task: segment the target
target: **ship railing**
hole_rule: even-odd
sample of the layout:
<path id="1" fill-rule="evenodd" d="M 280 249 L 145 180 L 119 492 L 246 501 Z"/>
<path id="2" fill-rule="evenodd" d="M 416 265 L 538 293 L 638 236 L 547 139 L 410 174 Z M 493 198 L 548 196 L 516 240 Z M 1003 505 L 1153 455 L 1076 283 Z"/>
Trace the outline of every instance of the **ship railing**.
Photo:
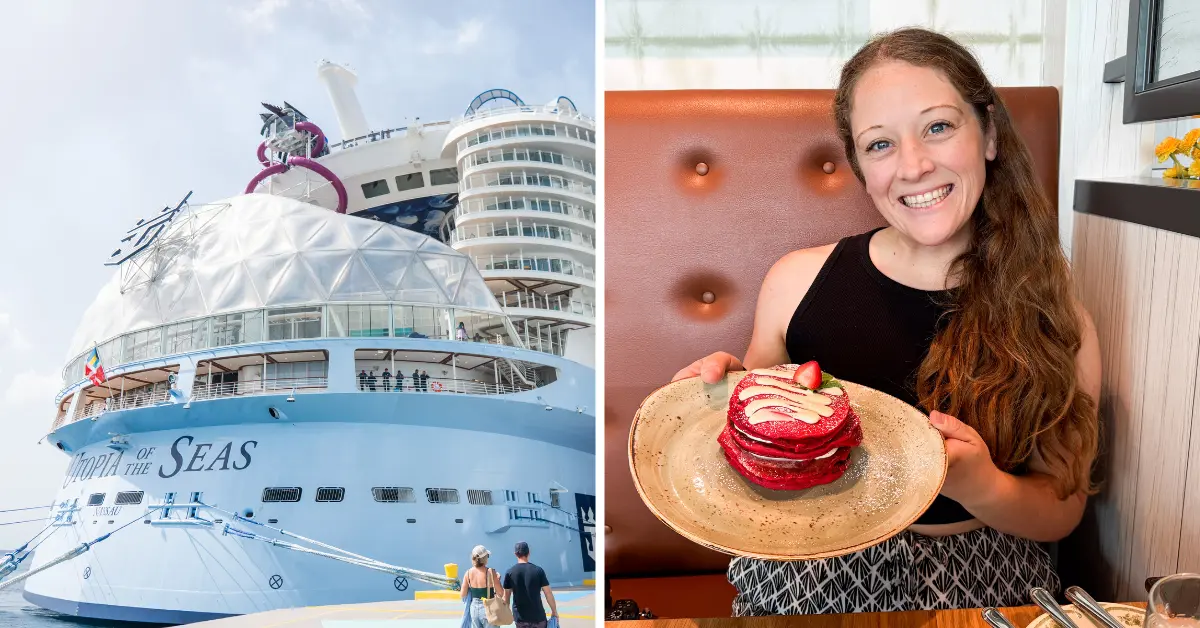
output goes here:
<path id="1" fill-rule="evenodd" d="M 81 404 L 74 415 L 76 420 L 93 417 L 107 411 L 123 410 L 153 405 L 167 401 L 170 397 L 170 391 L 164 388 L 159 390 L 149 391 L 132 391 L 128 393 L 117 392 L 112 396 L 105 399 L 93 401 L 87 404 Z"/>
<path id="2" fill-rule="evenodd" d="M 472 259 L 479 270 L 484 271 L 509 270 L 554 273 L 591 280 L 595 280 L 595 271 L 593 267 L 569 259 L 541 256 L 503 255 L 505 256 L 473 256 Z"/>
<path id="3" fill-rule="evenodd" d="M 393 128 L 376 131 L 372 131 L 364 135 L 348 139 L 335 143 L 329 145 L 330 150 L 346 149 L 355 147 L 361 143 L 370 143 L 390 139 L 394 134 L 400 136 L 400 134 L 407 132 L 411 129 L 416 130 L 446 126 L 453 124 L 451 121 L 437 121 L 439 122 L 424 123 L 417 125 Z"/>
<path id="4" fill-rule="evenodd" d="M 469 215 L 490 212 L 525 211 L 533 211 L 572 217 L 594 223 L 595 219 L 595 211 L 567 202 L 535 197 L 519 196 L 494 196 L 482 198 L 473 198 L 460 203 L 454 210 L 456 219 Z"/>
<path id="5" fill-rule="evenodd" d="M 592 144 L 596 143 L 596 131 L 578 126 L 562 124 L 531 122 L 513 124 L 500 127 L 494 127 L 468 136 L 458 141 L 456 146 L 459 153 L 471 147 L 483 144 L 517 138 L 528 138 L 528 140 L 539 140 L 545 138 L 559 138 L 576 140 Z M 570 116 L 569 120 L 573 121 L 577 120 L 591 122 L 589 118 Z M 501 113 L 514 113 L 510 110 Z"/>
<path id="6" fill-rule="evenodd" d="M 369 379 L 359 378 L 358 383 L 359 390 L 364 392 L 379 393 L 398 392 L 409 393 L 448 394 L 497 395 L 517 393 L 531 390 L 535 387 L 521 384 L 517 385 L 502 382 L 498 383 L 431 376 L 423 382 L 415 383 L 409 373 L 402 381 L 390 377 L 386 384 L 382 378 L 376 377 L 373 382 Z"/>
<path id="7" fill-rule="evenodd" d="M 575 299 L 560 295 L 551 297 L 530 291 L 511 291 L 495 295 L 498 301 L 503 307 L 537 309 L 581 315 L 595 317 L 595 303 L 586 299 Z"/>
<path id="8" fill-rule="evenodd" d="M 495 149 L 484 152 L 473 154 L 466 158 L 463 163 L 464 168 L 462 174 L 467 174 L 478 167 L 501 163 L 538 163 L 561 166 L 595 176 L 595 167 L 593 162 L 577 158 L 560 152 L 521 148 L 511 148 L 509 149 Z"/>
<path id="9" fill-rule="evenodd" d="M 570 111 L 555 105 L 516 105 L 492 107 L 477 110 L 468 116 L 464 116 L 455 122 L 461 122 L 516 113 L 536 113 L 554 115 L 567 119 L 575 119 L 589 123 L 594 124 L 594 119 L 582 113 Z"/>
<path id="10" fill-rule="evenodd" d="M 293 391 L 299 393 L 326 389 L 328 385 L 328 377 L 307 377 L 303 378 L 270 378 L 232 382 L 224 382 L 211 384 L 197 381 L 193 386 L 192 399 L 199 400 L 261 394 L 276 394 Z"/>
<path id="11" fill-rule="evenodd" d="M 594 236 L 580 231 L 556 225 L 548 225 L 531 222 L 518 221 L 498 224 L 476 225 L 469 225 L 456 228 L 451 233 L 451 244 L 480 238 L 503 237 L 528 237 L 555 240 L 594 249 L 596 245 Z"/>
<path id="12" fill-rule="evenodd" d="M 565 190 L 585 196 L 595 196 L 595 186 L 557 175 L 551 175 L 521 171 L 514 172 L 472 174 L 462 179 L 462 191 L 495 187 L 520 186 L 541 187 Z"/>

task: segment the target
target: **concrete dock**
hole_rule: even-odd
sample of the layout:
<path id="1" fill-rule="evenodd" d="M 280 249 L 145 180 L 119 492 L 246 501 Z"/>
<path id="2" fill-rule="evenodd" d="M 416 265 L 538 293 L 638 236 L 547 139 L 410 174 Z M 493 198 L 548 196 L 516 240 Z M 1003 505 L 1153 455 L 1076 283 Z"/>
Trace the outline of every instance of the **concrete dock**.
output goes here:
<path id="1" fill-rule="evenodd" d="M 460 628 L 464 604 L 454 595 L 453 599 L 429 599 L 284 609 L 197 623 L 189 626 L 208 628 L 344 628 Z M 594 588 L 584 588 L 555 590 L 554 595 L 558 609 L 561 628 L 592 628 L 595 624 L 596 593 Z"/>

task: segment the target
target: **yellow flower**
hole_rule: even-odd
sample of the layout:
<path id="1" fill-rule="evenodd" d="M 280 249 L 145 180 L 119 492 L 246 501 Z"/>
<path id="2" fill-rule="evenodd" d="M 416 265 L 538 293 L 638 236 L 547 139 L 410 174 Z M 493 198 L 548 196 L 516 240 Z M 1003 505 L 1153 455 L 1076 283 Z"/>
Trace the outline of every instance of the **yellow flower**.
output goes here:
<path id="1" fill-rule="evenodd" d="M 1196 178 L 1200 179 L 1200 159 L 1194 159 L 1190 165 L 1187 172 L 1192 178 Z"/>
<path id="2" fill-rule="evenodd" d="M 1180 166 L 1176 165 L 1164 171 L 1163 176 L 1164 178 L 1181 179 L 1186 177 L 1186 170 Z"/>
<path id="3" fill-rule="evenodd" d="M 1200 160 L 1200 143 L 1198 143 L 1196 147 L 1194 147 L 1191 154 L 1192 159 L 1196 160 Z"/>
<path id="4" fill-rule="evenodd" d="M 1200 128 L 1195 128 L 1185 134 L 1181 142 L 1179 149 L 1185 153 L 1197 146 L 1197 142 L 1200 141 Z"/>
<path id="5" fill-rule="evenodd" d="M 1173 137 L 1167 137 L 1155 148 L 1155 155 L 1160 163 L 1164 161 L 1177 151 L 1180 145 L 1180 140 Z"/>

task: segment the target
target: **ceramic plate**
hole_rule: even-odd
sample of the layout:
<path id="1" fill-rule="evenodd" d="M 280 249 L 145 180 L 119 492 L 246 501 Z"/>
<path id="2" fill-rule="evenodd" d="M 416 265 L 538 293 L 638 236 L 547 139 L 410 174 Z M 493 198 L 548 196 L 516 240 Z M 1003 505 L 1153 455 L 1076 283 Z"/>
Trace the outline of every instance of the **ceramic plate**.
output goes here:
<path id="1" fill-rule="evenodd" d="M 879 391 L 842 380 L 861 425 L 864 443 L 853 450 L 844 476 L 832 483 L 800 491 L 777 491 L 754 486 L 729 466 L 716 440 L 725 425 L 730 394 L 747 372 L 738 370 L 714 385 L 703 384 L 699 378 L 687 378 L 662 387 L 644 400 L 635 417 L 629 437 L 629 461 L 635 485 L 643 501 L 660 520 L 691 541 L 728 554 L 778 560 L 802 560 L 831 557 L 858 551 L 879 543 L 902 531 L 923 513 L 939 493 L 947 469 L 943 438 L 921 411 Z"/>
<path id="2" fill-rule="evenodd" d="M 1103 602 L 1099 604 L 1117 619 L 1120 623 L 1131 628 L 1142 628 L 1145 617 L 1145 610 L 1134 607 L 1117 604 Z M 1102 628 L 1100 624 L 1093 621 L 1073 605 L 1067 605 L 1062 608 L 1079 628 Z M 1057 628 L 1057 623 L 1047 614 L 1042 614 L 1029 624 L 1027 628 Z"/>

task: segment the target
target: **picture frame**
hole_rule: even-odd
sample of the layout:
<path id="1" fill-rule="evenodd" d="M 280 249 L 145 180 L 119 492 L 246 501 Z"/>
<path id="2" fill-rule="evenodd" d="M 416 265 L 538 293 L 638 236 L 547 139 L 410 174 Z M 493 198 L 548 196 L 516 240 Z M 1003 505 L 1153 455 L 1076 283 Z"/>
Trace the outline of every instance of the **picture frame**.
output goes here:
<path id="1" fill-rule="evenodd" d="M 1155 75 L 1159 60 L 1164 8 L 1168 0 L 1130 0 L 1127 55 L 1125 59 L 1123 123 L 1158 121 L 1200 115 L 1200 70 L 1158 79 Z"/>

